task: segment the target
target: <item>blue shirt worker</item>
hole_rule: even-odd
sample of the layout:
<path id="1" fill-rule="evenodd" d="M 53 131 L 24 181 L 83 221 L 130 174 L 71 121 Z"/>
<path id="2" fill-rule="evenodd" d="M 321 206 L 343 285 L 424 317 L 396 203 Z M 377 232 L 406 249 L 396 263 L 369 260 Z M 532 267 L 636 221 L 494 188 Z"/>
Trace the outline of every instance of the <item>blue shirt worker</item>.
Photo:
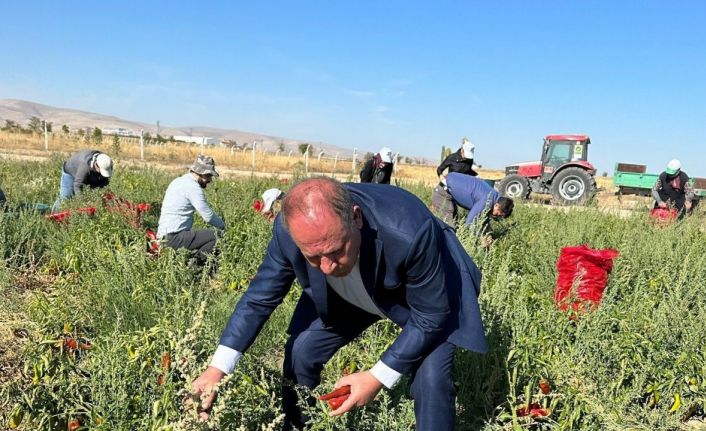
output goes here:
<path id="1" fill-rule="evenodd" d="M 341 377 L 334 386 L 350 386 L 350 397 L 330 414 L 337 416 L 370 403 L 383 388 L 392 388 L 403 375 L 409 375 L 418 431 L 454 430 L 456 411 L 453 371 L 454 351 L 459 347 L 484 354 L 487 348 L 477 297 L 480 291 L 481 273 L 448 225 L 436 218 L 416 196 L 400 188 L 373 184 L 341 183 L 327 176 L 301 181 L 287 193 L 273 227 L 273 236 L 258 272 L 237 304 L 224 330 L 210 365 L 193 383 L 194 397 L 204 395 L 199 407 L 201 420 L 208 420 L 209 409 L 216 394 L 212 391 L 225 375 L 233 372 L 237 362 L 252 344 L 269 318 L 297 280 L 302 290 L 288 329 L 289 338 L 284 347 L 282 401 L 285 417 L 284 429 L 303 428 L 307 420 L 298 407 L 296 384 L 313 388 L 319 385 L 324 364 L 342 347 L 354 340 L 376 321 L 388 318 L 402 328 L 395 340 L 379 352 L 380 360 L 373 367 Z"/>
<path id="2" fill-rule="evenodd" d="M 108 155 L 96 150 L 84 150 L 74 154 L 64 162 L 60 182 L 60 193 L 52 208 L 52 212 L 57 212 L 60 208 L 63 201 L 75 195 L 80 194 L 85 186 L 92 188 L 99 188 L 106 187 L 109 183 L 113 169 L 113 161 Z"/>
<path id="3" fill-rule="evenodd" d="M 469 211 L 465 224 L 470 225 L 482 217 L 485 209 L 488 208 L 481 225 L 480 234 L 487 233 L 490 219 L 495 219 L 506 218 L 510 216 L 514 207 L 514 203 L 512 199 L 503 197 L 481 178 L 471 176 L 458 173 L 449 173 L 446 179 L 448 191 L 454 200 L 456 204 Z"/>
<path id="4" fill-rule="evenodd" d="M 212 229 L 192 230 L 194 211 L 198 212 L 206 223 L 220 230 L 225 230 L 225 223 L 211 208 L 208 204 L 204 190 L 211 181 L 214 176 L 218 176 L 213 158 L 200 154 L 191 167 L 189 172 L 173 180 L 168 187 L 165 193 L 162 205 L 157 234 L 157 238 L 165 241 L 165 245 L 174 249 L 184 248 L 195 251 L 198 264 L 204 264 L 209 255 L 213 253 L 217 239 L 216 233 Z"/>

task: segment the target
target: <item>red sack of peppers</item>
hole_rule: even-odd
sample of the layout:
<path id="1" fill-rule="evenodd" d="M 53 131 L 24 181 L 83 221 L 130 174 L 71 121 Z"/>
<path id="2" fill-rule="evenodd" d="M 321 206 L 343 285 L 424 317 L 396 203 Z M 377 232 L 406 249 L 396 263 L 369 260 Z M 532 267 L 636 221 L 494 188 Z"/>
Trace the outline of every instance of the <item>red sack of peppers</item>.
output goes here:
<path id="1" fill-rule="evenodd" d="M 569 307 L 576 311 L 581 310 L 588 306 L 597 307 L 601 300 L 608 280 L 608 276 L 613 266 L 613 259 L 619 256 L 619 252 L 614 249 L 593 250 L 585 244 L 577 247 L 562 247 L 556 266 L 558 271 L 557 282 L 554 298 L 556 304 L 563 312 Z"/>

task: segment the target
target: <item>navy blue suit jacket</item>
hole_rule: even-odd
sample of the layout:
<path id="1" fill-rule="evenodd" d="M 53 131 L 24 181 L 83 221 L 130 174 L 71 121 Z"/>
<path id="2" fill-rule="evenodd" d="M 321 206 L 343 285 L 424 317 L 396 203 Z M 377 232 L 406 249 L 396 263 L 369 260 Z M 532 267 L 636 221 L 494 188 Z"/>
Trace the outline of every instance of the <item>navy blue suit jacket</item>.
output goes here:
<path id="1" fill-rule="evenodd" d="M 424 203 L 412 194 L 402 189 L 386 185 L 348 183 L 344 186 L 349 190 L 355 203 L 361 207 L 363 217 L 362 240 L 360 252 L 360 272 L 366 289 L 382 313 L 402 328 L 401 333 L 383 354 L 382 362 L 400 373 L 408 373 L 440 342 L 446 340 L 457 346 L 481 353 L 487 350 L 486 342 L 477 298 L 480 291 L 481 274 L 458 240 L 450 227 L 432 215 Z M 247 290 L 237 305 L 221 337 L 221 344 L 242 352 L 247 350 L 273 311 L 283 300 L 296 278 L 303 291 L 289 329 L 290 333 L 305 329 L 318 315 L 326 326 L 342 319 L 336 314 L 334 296 L 340 298 L 328 288 L 325 275 L 308 264 L 282 223 L 281 217 L 277 217 L 264 260 Z M 347 314 L 346 319 L 356 318 Z"/>

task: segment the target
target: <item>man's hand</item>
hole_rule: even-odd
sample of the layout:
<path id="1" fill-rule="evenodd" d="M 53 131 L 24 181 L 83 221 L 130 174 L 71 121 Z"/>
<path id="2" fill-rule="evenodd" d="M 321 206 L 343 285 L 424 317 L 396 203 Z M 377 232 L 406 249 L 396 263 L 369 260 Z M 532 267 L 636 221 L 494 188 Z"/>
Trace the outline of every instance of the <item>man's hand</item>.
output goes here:
<path id="1" fill-rule="evenodd" d="M 225 375 L 222 371 L 217 368 L 209 366 L 197 379 L 193 381 L 192 386 L 193 390 L 191 398 L 186 401 L 187 406 L 191 405 L 195 402 L 200 402 L 197 408 L 199 419 L 204 422 L 208 420 L 210 410 L 217 394 L 216 388 L 218 384 Z"/>
<path id="2" fill-rule="evenodd" d="M 334 387 L 338 388 L 342 386 L 351 385 L 350 395 L 346 401 L 336 410 L 330 412 L 330 416 L 338 416 L 343 414 L 355 407 L 363 406 L 372 401 L 383 386 L 381 382 L 374 377 L 370 372 L 365 371 L 348 375 L 343 377 L 337 381 Z"/>
<path id="3" fill-rule="evenodd" d="M 667 203 L 665 202 L 659 202 L 658 205 L 661 208 L 667 208 Z"/>
<path id="4" fill-rule="evenodd" d="M 692 201 L 686 201 L 685 204 L 685 208 L 688 210 L 690 210 L 692 206 Z"/>

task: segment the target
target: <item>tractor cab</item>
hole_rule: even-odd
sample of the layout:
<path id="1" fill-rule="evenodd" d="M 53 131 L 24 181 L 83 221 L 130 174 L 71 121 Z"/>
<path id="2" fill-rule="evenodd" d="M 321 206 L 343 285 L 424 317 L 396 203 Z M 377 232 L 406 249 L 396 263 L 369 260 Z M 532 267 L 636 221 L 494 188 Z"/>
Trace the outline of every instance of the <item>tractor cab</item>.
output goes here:
<path id="1" fill-rule="evenodd" d="M 551 179 L 559 169 L 568 164 L 582 166 L 590 170 L 594 169 L 592 165 L 588 162 L 588 146 L 590 143 L 590 138 L 585 135 L 550 135 L 545 137 L 542 156 L 541 160 L 542 168 L 541 176 L 545 181 Z"/>

